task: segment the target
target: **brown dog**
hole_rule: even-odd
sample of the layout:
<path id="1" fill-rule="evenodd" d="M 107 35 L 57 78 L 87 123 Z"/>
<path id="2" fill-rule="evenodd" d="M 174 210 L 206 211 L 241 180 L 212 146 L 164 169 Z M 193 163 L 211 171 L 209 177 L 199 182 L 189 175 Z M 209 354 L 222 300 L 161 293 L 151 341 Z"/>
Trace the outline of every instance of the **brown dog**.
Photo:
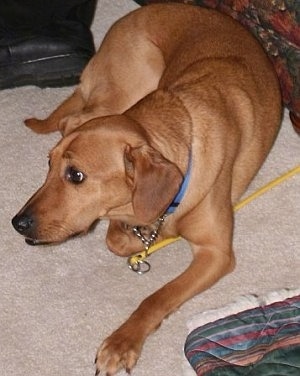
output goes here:
<path id="1" fill-rule="evenodd" d="M 268 59 L 256 41 L 236 22 L 218 12 L 185 5 L 148 5 L 131 13 L 113 26 L 99 51 L 83 73 L 81 83 L 72 96 L 65 102 L 45 121 L 30 119 L 26 124 L 39 132 L 58 130 L 65 136 L 51 152 L 49 172 L 45 183 L 13 220 L 13 226 L 33 244 L 60 242 L 77 233 L 85 232 L 97 218 L 108 218 L 110 222 L 107 238 L 108 247 L 117 254 L 126 256 L 143 249 L 143 244 L 131 228 L 136 225 L 148 233 L 159 228 L 159 240 L 179 235 L 189 241 L 193 254 L 193 261 L 185 272 L 143 301 L 130 318 L 101 345 L 96 358 L 97 373 L 103 371 L 112 376 L 121 368 L 130 371 L 136 363 L 146 337 L 159 326 L 163 319 L 196 294 L 208 288 L 235 267 L 232 247 L 233 217 L 232 208 L 260 167 L 274 142 L 281 119 L 281 102 L 277 79 Z M 90 120 L 96 116 L 116 114 Z M 182 197 L 174 199 L 179 190 Z"/>

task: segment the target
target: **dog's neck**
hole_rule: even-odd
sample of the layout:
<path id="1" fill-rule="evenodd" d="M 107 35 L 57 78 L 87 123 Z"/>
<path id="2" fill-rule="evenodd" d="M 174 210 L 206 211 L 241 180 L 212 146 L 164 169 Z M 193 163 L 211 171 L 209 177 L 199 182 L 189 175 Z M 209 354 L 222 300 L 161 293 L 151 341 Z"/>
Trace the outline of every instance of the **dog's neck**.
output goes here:
<path id="1" fill-rule="evenodd" d="M 181 184 L 180 188 L 175 197 L 167 209 L 165 213 L 166 215 L 174 213 L 176 209 L 180 204 L 184 196 L 188 186 L 190 180 L 191 170 L 191 156 L 190 154 L 189 158 L 187 171 Z"/>

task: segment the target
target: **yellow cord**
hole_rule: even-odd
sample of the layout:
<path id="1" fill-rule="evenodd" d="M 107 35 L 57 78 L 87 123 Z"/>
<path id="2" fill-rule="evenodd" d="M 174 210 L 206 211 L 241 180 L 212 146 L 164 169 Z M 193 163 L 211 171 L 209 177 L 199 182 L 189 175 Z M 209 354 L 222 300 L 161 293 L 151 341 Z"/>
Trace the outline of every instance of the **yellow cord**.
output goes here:
<path id="1" fill-rule="evenodd" d="M 286 180 L 291 177 L 299 173 L 300 173 L 300 165 L 299 165 L 263 186 L 263 187 L 254 192 L 234 206 L 234 211 L 237 211 L 248 204 L 252 201 Z M 165 239 L 160 242 L 155 244 L 148 249 L 148 251 L 142 251 L 128 258 L 129 265 L 134 265 L 140 263 L 153 253 L 160 249 L 181 239 L 181 237 L 175 237 L 171 238 Z"/>
<path id="2" fill-rule="evenodd" d="M 300 172 L 300 165 L 299 165 L 275 179 L 268 183 L 266 185 L 259 189 L 255 192 L 244 199 L 234 207 L 235 212 L 236 211 L 240 209 L 252 201 L 281 183 Z"/>

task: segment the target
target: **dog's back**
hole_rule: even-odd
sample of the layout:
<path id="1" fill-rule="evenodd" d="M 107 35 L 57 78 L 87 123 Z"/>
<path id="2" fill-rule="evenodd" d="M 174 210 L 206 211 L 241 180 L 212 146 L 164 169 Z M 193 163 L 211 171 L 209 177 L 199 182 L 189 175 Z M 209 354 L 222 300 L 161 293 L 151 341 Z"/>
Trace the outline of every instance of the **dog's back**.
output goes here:
<path id="1" fill-rule="evenodd" d="M 215 161 L 224 159 L 225 152 L 227 162 L 232 164 L 232 201 L 236 202 L 257 172 L 275 140 L 281 120 L 281 100 L 278 80 L 274 70 L 266 54 L 253 36 L 234 20 L 215 11 L 192 6 L 188 7 L 177 4 L 168 5 L 164 4 L 140 9 L 130 15 L 136 28 L 144 23 L 148 39 L 158 47 L 163 56 L 166 66 L 158 85 L 159 90 L 167 91 L 180 99 L 190 115 L 193 123 L 193 150 L 211 148 L 214 152 Z M 141 102 L 152 102 L 149 108 L 153 112 L 156 107 L 157 112 L 165 110 L 157 91 Z M 175 124 L 168 124 L 160 131 L 165 134 L 171 133 L 169 128 L 179 126 Z M 199 175 L 204 176 L 208 174 L 203 171 L 210 162 L 203 160 L 203 170 L 199 168 Z M 139 117 L 139 110 L 133 109 L 132 113 Z M 145 107 L 142 103 L 142 118 L 145 114 Z M 207 178 L 214 179 L 213 175 Z"/>

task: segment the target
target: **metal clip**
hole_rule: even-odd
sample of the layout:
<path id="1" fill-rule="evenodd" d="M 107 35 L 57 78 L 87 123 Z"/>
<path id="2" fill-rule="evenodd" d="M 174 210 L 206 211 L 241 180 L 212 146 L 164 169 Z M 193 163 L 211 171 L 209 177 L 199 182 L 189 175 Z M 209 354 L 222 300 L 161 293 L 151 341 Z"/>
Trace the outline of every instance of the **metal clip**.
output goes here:
<path id="1" fill-rule="evenodd" d="M 146 262 L 148 261 L 138 260 L 133 260 L 133 258 L 129 258 L 128 261 L 128 268 L 140 275 L 142 275 L 150 271 L 151 267 L 150 263 Z"/>
<path id="2" fill-rule="evenodd" d="M 149 256 L 149 250 L 156 241 L 159 235 L 160 228 L 164 222 L 166 215 L 162 215 L 164 216 L 159 217 L 155 224 L 155 228 L 154 228 L 147 237 L 142 231 L 142 227 L 138 226 L 134 226 L 132 229 L 134 235 L 140 239 L 144 246 L 144 251 L 138 253 L 128 258 L 128 267 L 135 272 L 140 275 L 142 275 L 150 271 L 151 267 L 150 263 L 144 260 Z"/>

